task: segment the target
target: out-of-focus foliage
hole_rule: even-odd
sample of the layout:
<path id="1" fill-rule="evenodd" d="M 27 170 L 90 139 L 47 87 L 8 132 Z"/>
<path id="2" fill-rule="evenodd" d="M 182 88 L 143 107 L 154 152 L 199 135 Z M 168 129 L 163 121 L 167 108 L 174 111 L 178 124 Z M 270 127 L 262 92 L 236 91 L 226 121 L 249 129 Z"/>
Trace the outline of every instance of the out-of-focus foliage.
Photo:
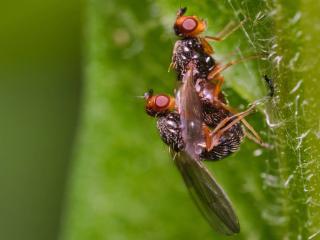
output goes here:
<path id="1" fill-rule="evenodd" d="M 65 182 L 77 120 L 78 106 L 80 94 L 81 67 L 80 2 L 75 0 L 68 1 L 54 0 L 43 1 L 39 0 L 30 0 L 26 1 L 2 1 L 0 9 L 0 144 L 0 240 L 52 240 L 57 239 Z"/>
<path id="2" fill-rule="evenodd" d="M 95 0 L 87 2 L 86 27 L 87 40 L 85 45 L 86 57 L 86 79 L 82 118 L 69 186 L 70 192 L 61 236 L 61 240 L 102 239 L 222 239 L 226 237 L 215 234 L 203 219 L 190 199 L 178 173 L 169 157 L 167 148 L 158 137 L 154 120 L 144 114 L 144 101 L 137 97 L 152 87 L 157 92 L 162 91 L 172 93 L 175 86 L 175 75 L 167 72 L 175 39 L 171 29 L 179 2 L 163 0 L 155 1 L 129 1 Z M 277 2 L 248 0 L 208 1 L 182 1 L 181 4 L 189 7 L 190 13 L 206 18 L 208 22 L 208 34 L 216 33 L 231 20 L 239 21 L 246 18 L 244 26 L 222 43 L 214 44 L 217 58 L 223 63 L 231 59 L 254 55 L 260 56 L 259 60 L 236 66 L 226 72 L 226 89 L 232 106 L 242 110 L 250 101 L 263 97 L 266 93 L 262 78 L 267 73 L 276 83 L 277 95 L 267 108 L 266 115 L 274 132 L 270 135 L 262 113 L 249 118 L 265 140 L 274 144 L 277 155 L 246 140 L 240 151 L 233 156 L 220 162 L 207 164 L 230 196 L 239 216 L 242 230 L 240 234 L 230 239 L 285 239 L 285 237 L 306 239 L 316 232 L 318 225 L 317 216 L 310 212 L 316 204 L 317 180 L 316 146 L 314 122 L 317 114 L 313 113 L 311 121 L 307 119 L 304 110 L 311 113 L 315 107 L 317 90 L 312 87 L 316 69 L 306 76 L 307 68 L 301 68 L 298 75 L 296 67 L 302 55 L 304 66 L 311 57 L 311 51 L 303 54 L 301 48 L 313 43 L 312 37 L 315 33 L 309 20 L 302 20 L 302 15 L 316 16 L 308 6 L 300 6 L 296 0 L 292 10 L 287 10 L 288 1 Z M 308 94 L 314 98 L 305 97 L 298 85 L 300 76 Z M 300 41 L 293 36 L 305 36 Z M 305 144 L 307 135 L 313 138 Z M 313 170 L 306 165 L 312 164 Z"/>

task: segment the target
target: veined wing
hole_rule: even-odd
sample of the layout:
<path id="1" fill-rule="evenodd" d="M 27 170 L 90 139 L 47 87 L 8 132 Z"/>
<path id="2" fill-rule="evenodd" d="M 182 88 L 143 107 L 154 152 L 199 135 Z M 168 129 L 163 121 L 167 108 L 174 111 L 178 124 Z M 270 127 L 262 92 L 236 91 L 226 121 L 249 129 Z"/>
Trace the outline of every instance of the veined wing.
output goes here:
<path id="1" fill-rule="evenodd" d="M 217 183 L 209 171 L 202 162 L 191 158 L 188 153 L 183 152 L 175 153 L 174 158 L 175 163 L 179 170 L 190 193 L 197 206 L 212 228 L 219 232 L 227 235 L 231 235 L 240 232 L 240 227 L 239 222 L 234 210 L 227 196 L 221 187 Z"/>
<path id="2" fill-rule="evenodd" d="M 185 145 L 185 150 L 191 157 L 195 159 L 199 159 L 199 156 L 202 151 L 202 147 L 198 144 L 203 143 L 202 119 L 201 115 L 202 109 L 198 93 L 195 90 L 193 77 L 196 70 L 190 62 L 188 71 L 184 75 L 182 80 L 182 84 L 179 90 L 177 100 L 181 121 L 182 137 L 184 141 Z"/>

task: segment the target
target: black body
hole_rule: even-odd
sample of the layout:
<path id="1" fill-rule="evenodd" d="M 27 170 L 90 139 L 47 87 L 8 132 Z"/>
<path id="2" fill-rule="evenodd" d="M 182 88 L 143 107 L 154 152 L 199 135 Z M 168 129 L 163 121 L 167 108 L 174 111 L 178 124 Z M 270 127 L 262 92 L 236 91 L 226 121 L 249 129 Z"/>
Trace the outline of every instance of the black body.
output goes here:
<path id="1" fill-rule="evenodd" d="M 244 135 L 241 123 L 237 123 L 228 130 L 221 136 L 220 140 L 220 144 L 215 147 L 209 152 L 205 151 L 200 155 L 200 158 L 210 160 L 218 160 L 228 156 L 229 155 L 238 150 L 243 139 Z M 208 126 L 213 129 L 222 121 L 226 118 L 234 115 L 220 106 L 215 106 L 215 104 L 208 101 L 202 101 L 203 114 L 202 115 L 204 123 Z"/>
<path id="2" fill-rule="evenodd" d="M 181 131 L 180 124 L 180 117 L 178 113 L 176 112 L 168 112 L 158 117 L 157 118 L 157 127 L 160 134 L 162 140 L 175 151 L 178 152 L 184 149 L 184 144 Z"/>
<path id="3" fill-rule="evenodd" d="M 177 78 L 181 81 L 187 72 L 191 62 L 194 67 L 192 76 L 196 90 L 199 94 L 202 109 L 201 116 L 204 124 L 213 129 L 223 120 L 228 117 L 233 116 L 233 114 L 219 105 L 219 102 L 226 104 L 226 101 L 222 92 L 219 94 L 218 101 L 210 99 L 211 95 L 206 93 L 212 91 L 214 86 L 206 80 L 208 75 L 214 68 L 216 64 L 214 59 L 204 51 L 203 46 L 198 38 L 194 38 L 190 37 L 179 40 L 175 43 L 172 60 L 174 68 L 177 73 Z M 237 123 L 228 130 L 221 136 L 219 145 L 215 147 L 209 152 L 204 149 L 203 150 L 199 157 L 204 160 L 218 160 L 228 156 L 239 149 L 242 140 L 244 135 L 241 123 Z M 169 115 L 164 115 L 158 121 L 158 128 L 161 136 L 164 142 L 176 151 L 181 151 L 185 145 L 181 136 L 181 129 L 169 130 L 168 121 L 176 120 L 176 125 L 180 126 L 180 117 L 178 113 L 172 113 Z"/>
<path id="4" fill-rule="evenodd" d="M 192 61 L 196 67 L 197 73 L 195 73 L 194 79 L 206 79 L 209 73 L 215 66 L 215 62 L 213 58 L 205 52 L 201 43 L 198 38 L 184 38 L 176 42 L 174 47 L 172 61 L 174 68 L 177 73 L 177 79 L 182 80 L 184 74 L 186 73 L 189 62 Z"/>
<path id="5" fill-rule="evenodd" d="M 220 144 L 215 147 L 209 152 L 204 149 L 203 150 L 199 157 L 203 160 L 219 160 L 228 156 L 239 149 L 242 140 L 244 136 L 241 124 L 237 123 L 228 130 L 221 136 L 220 140 Z M 159 131 L 161 137 L 164 143 L 171 147 L 174 151 L 178 152 L 183 150 L 185 145 L 182 137 L 180 125 L 180 115 L 176 112 L 169 112 L 158 117 L 157 122 L 157 127 Z M 203 111 L 202 116 L 204 123 L 208 126 L 213 129 L 224 119 L 233 115 L 233 114 L 226 110 L 213 105 L 210 102 L 202 101 L 202 105 Z"/>

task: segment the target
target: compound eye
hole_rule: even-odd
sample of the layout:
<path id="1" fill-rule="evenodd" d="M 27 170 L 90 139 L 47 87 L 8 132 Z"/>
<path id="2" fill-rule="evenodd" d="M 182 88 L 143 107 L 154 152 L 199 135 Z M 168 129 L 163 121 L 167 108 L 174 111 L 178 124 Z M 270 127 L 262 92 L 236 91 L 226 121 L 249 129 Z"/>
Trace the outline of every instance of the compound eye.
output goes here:
<path id="1" fill-rule="evenodd" d="M 187 18 L 183 21 L 182 26 L 183 30 L 187 32 L 191 32 L 194 31 L 197 27 L 198 23 L 197 22 L 194 18 Z"/>
<path id="2" fill-rule="evenodd" d="M 162 95 L 160 95 L 155 98 L 155 103 L 156 107 L 160 108 L 164 108 L 168 106 L 170 102 L 170 98 L 168 96 Z"/>

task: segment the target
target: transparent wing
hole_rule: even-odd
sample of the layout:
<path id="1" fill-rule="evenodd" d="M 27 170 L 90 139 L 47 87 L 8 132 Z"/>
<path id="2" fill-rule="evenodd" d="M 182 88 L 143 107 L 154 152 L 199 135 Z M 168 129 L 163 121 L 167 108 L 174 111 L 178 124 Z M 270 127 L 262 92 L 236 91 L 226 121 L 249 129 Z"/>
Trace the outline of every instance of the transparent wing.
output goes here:
<path id="1" fill-rule="evenodd" d="M 199 158 L 202 148 L 198 145 L 203 142 L 203 134 L 202 125 L 203 123 L 201 115 L 202 109 L 198 93 L 196 91 L 194 85 L 194 74 L 196 70 L 193 66 L 191 61 L 188 67 L 188 71 L 184 74 L 181 87 L 179 89 L 177 102 L 181 120 L 182 135 L 185 145 L 184 151 L 174 155 L 174 161 L 180 172 L 191 195 L 201 212 L 213 228 L 217 231 L 227 235 L 231 235 L 239 232 L 240 230 L 239 222 L 228 198 L 220 186 L 218 185 L 213 177 Z"/>
<path id="2" fill-rule="evenodd" d="M 240 226 L 234 210 L 227 196 L 223 190 L 218 184 L 202 162 L 193 159 L 185 152 L 176 153 L 173 157 L 176 165 L 179 170 L 190 193 L 197 206 L 212 228 L 219 232 L 227 235 L 231 235 L 240 232 Z"/>
<path id="3" fill-rule="evenodd" d="M 185 144 L 185 151 L 191 156 L 195 159 L 199 159 L 199 154 L 203 151 L 199 144 L 203 142 L 202 119 L 201 115 L 202 109 L 198 93 L 196 91 L 194 85 L 193 77 L 196 70 L 190 63 L 189 68 L 187 72 L 184 74 L 181 87 L 179 89 L 177 102 L 180 115 L 181 121 L 182 136 Z"/>

